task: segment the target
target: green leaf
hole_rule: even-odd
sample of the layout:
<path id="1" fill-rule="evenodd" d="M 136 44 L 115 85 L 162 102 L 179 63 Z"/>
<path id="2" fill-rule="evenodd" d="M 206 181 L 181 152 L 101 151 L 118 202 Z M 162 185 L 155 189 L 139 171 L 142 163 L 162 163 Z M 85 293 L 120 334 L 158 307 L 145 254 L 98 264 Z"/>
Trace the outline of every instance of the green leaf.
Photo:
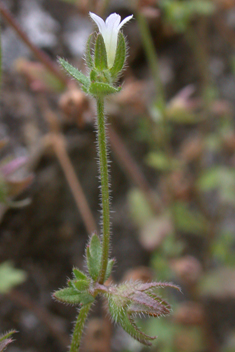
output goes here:
<path id="1" fill-rule="evenodd" d="M 113 66 L 112 67 L 110 70 L 110 72 L 113 78 L 116 78 L 118 74 L 122 70 L 125 63 L 126 57 L 126 45 L 124 36 L 120 31 L 119 33 L 117 47 L 116 54 Z"/>
<path id="2" fill-rule="evenodd" d="M 73 268 L 73 272 L 74 276 L 77 280 L 83 280 L 87 279 L 87 276 L 82 272 L 76 268 Z"/>
<path id="3" fill-rule="evenodd" d="M 102 71 L 108 68 L 107 61 L 107 55 L 104 40 L 102 35 L 98 33 L 95 46 L 94 58 L 95 60 L 95 67 L 100 71 Z"/>
<path id="4" fill-rule="evenodd" d="M 102 253 L 102 248 L 99 237 L 98 238 L 97 234 L 93 234 L 90 240 L 89 249 L 90 247 L 90 252 L 91 256 L 97 260 L 98 261 L 100 261 Z"/>
<path id="5" fill-rule="evenodd" d="M 90 75 L 90 80 L 91 82 L 95 82 L 97 79 L 97 72 L 95 70 L 91 70 Z"/>
<path id="6" fill-rule="evenodd" d="M 4 294 L 9 292 L 13 287 L 22 283 L 26 280 L 26 274 L 23 270 L 15 269 L 11 263 L 12 262 L 5 262 L 0 265 L 0 293 Z"/>
<path id="7" fill-rule="evenodd" d="M 90 82 L 88 77 L 87 77 L 83 74 L 77 69 L 70 64 L 65 60 L 61 58 L 58 59 L 60 60 L 58 60 L 60 64 L 69 75 L 75 79 L 88 90 Z"/>
<path id="8" fill-rule="evenodd" d="M 91 95 L 96 96 L 104 96 L 120 92 L 121 88 L 122 87 L 116 88 L 106 83 L 94 82 L 90 84 L 90 86 L 89 91 Z"/>
<path id="9" fill-rule="evenodd" d="M 110 259 L 108 262 L 106 273 L 105 277 L 105 281 L 108 280 L 109 276 L 110 277 L 114 263 L 115 263 L 115 259 Z"/>
<path id="10" fill-rule="evenodd" d="M 77 280 L 72 280 L 71 283 L 75 290 L 76 289 L 78 291 L 82 293 L 84 291 L 88 290 L 89 288 L 89 281 L 87 280 L 81 280 L 75 281 Z"/>
<path id="11" fill-rule="evenodd" d="M 71 287 L 68 287 L 54 292 L 53 297 L 57 300 L 63 303 L 65 303 L 73 305 L 85 305 L 93 302 L 94 301 L 94 297 L 92 296 L 87 292 L 79 293 L 78 291 Z"/>
<path id="12" fill-rule="evenodd" d="M 6 339 L 10 338 L 13 334 L 17 332 L 18 331 L 12 330 L 0 336 L 0 342 L 4 341 Z"/>
<path id="13" fill-rule="evenodd" d="M 93 234 L 87 247 L 86 252 L 88 270 L 91 277 L 95 282 L 98 279 L 99 273 L 101 266 L 102 252 L 102 248 L 99 237 L 98 238 L 97 234 Z"/>

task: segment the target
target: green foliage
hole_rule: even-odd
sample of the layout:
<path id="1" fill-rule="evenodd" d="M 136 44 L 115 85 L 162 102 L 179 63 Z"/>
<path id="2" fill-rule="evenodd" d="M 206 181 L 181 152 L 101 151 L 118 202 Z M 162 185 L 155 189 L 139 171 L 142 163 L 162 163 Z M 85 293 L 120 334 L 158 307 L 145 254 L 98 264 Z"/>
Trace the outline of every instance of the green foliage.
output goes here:
<path id="1" fill-rule="evenodd" d="M 78 269 L 76 268 L 73 269 L 74 278 L 78 280 L 86 280 L 87 278 L 87 276 L 82 272 Z"/>
<path id="2" fill-rule="evenodd" d="M 166 287 L 172 287 L 178 290 L 178 287 L 167 283 L 155 283 L 157 282 L 149 283 L 130 282 L 128 283 L 122 284 L 116 287 L 112 287 L 106 295 L 108 300 L 109 311 L 114 321 L 120 324 L 125 331 L 138 341 L 147 346 L 151 346 L 151 342 L 156 339 L 156 336 L 151 336 L 147 335 L 140 330 L 135 323 L 134 318 L 139 315 L 153 316 L 154 317 L 164 316 L 170 313 L 170 305 L 155 293 L 156 289 Z"/>
<path id="3" fill-rule="evenodd" d="M 208 224 L 203 214 L 196 210 L 192 209 L 189 208 L 186 203 L 182 202 L 175 202 L 174 207 L 174 211 L 175 221 L 177 229 L 185 233 L 189 233 L 202 236 L 206 233 L 208 228 Z"/>
<path id="4" fill-rule="evenodd" d="M 173 26 L 175 30 L 180 32 L 184 32 L 192 19 L 196 16 L 207 16 L 212 15 L 215 9 L 215 6 L 211 0 L 182 0 L 184 1 L 176 0 L 160 0 L 159 5 L 162 10 L 164 15 L 167 22 Z"/>
<path id="5" fill-rule="evenodd" d="M 170 305 L 156 294 L 155 290 L 160 287 L 168 287 L 179 288 L 171 284 L 154 282 L 145 284 L 140 282 L 136 283 L 131 282 L 118 286 L 111 285 L 107 288 L 104 284 L 111 274 L 115 259 L 109 259 L 109 241 L 110 235 L 109 202 L 108 167 L 105 131 L 104 104 L 104 98 L 108 95 L 119 92 L 122 88 L 113 86 L 125 64 L 126 54 L 126 45 L 124 36 L 121 32 L 113 46 L 107 44 L 105 33 L 96 35 L 93 54 L 91 54 L 93 34 L 88 39 L 86 50 L 86 59 L 89 70 L 88 78 L 62 58 L 59 62 L 66 72 L 80 83 L 82 89 L 88 94 L 96 98 L 97 102 L 97 125 L 102 203 L 103 226 L 101 240 L 96 233 L 92 235 L 86 248 L 86 263 L 88 271 L 87 275 L 74 267 L 73 272 L 73 279 L 68 281 L 68 286 L 53 293 L 55 299 L 63 303 L 82 306 L 74 330 L 70 351 L 77 352 L 80 345 L 81 336 L 85 321 L 91 305 L 98 294 L 107 297 L 111 316 L 116 322 L 120 323 L 124 330 L 137 340 L 149 346 L 155 338 L 144 334 L 136 325 L 134 319 L 136 315 L 144 315 L 157 317 L 166 315 L 170 313 Z M 137 203 L 136 215 L 141 223 L 146 222 L 153 214 L 142 194 L 136 191 L 135 198 L 139 198 Z M 119 16 L 114 14 L 108 23 L 103 23 L 104 29 L 107 24 L 109 30 L 114 30 L 113 37 L 117 34 L 120 28 L 117 24 Z M 98 26 L 103 19 L 97 19 L 96 15 L 90 14 Z M 143 203 L 147 204 L 145 208 L 143 213 Z M 126 19 L 130 20 L 132 16 Z M 116 50 L 115 54 L 112 50 Z"/>
<path id="6" fill-rule="evenodd" d="M 67 287 L 63 289 L 57 290 L 59 291 L 54 292 L 53 297 L 57 300 L 63 303 L 73 305 L 80 305 L 84 306 L 93 302 L 94 301 L 94 297 L 90 294 L 89 293 L 87 288 L 83 290 L 81 286 L 80 288 L 78 283 L 79 290 L 75 288 L 75 283 L 73 283 L 73 287 Z"/>
<path id="7" fill-rule="evenodd" d="M 90 240 L 89 244 L 86 249 L 86 260 L 89 273 L 92 278 L 95 282 L 98 278 L 101 267 L 102 251 L 102 247 L 99 238 L 97 234 L 93 234 Z"/>
<path id="8" fill-rule="evenodd" d="M 116 79 L 118 75 L 122 70 L 124 66 L 126 58 L 126 45 L 124 36 L 120 31 L 118 38 L 117 49 L 115 58 L 113 66 L 110 70 L 111 76 L 115 79 Z"/>
<path id="9" fill-rule="evenodd" d="M 95 45 L 94 58 L 94 64 L 96 69 L 100 71 L 106 70 L 108 67 L 107 61 L 107 57 L 105 45 L 103 37 L 100 33 L 99 35 L 98 33 Z"/>
<path id="10" fill-rule="evenodd" d="M 26 274 L 23 270 L 17 269 L 14 268 L 11 262 L 5 262 L 1 264 L 0 265 L 0 293 L 3 294 L 10 292 L 11 289 L 18 285 L 22 283 L 26 280 Z"/>
<path id="11" fill-rule="evenodd" d="M 91 54 L 91 43 L 93 36 L 93 32 L 89 37 L 86 45 L 85 58 L 86 64 L 88 68 L 92 70 L 94 66 L 93 58 Z"/>
<path id="12" fill-rule="evenodd" d="M 14 333 L 16 333 L 16 331 L 12 330 L 0 336 L 0 352 L 3 352 L 9 344 L 13 342 L 13 339 L 11 338 Z"/>
<path id="13" fill-rule="evenodd" d="M 106 272 L 105 281 L 108 280 L 109 276 L 110 277 L 113 267 L 115 263 L 115 259 L 109 259 L 108 262 L 107 268 Z"/>
<path id="14" fill-rule="evenodd" d="M 77 69 L 70 64 L 65 60 L 61 58 L 58 59 L 59 63 L 67 73 L 81 84 L 82 88 L 85 88 L 83 89 L 88 90 L 90 83 L 89 78 L 83 74 Z"/>

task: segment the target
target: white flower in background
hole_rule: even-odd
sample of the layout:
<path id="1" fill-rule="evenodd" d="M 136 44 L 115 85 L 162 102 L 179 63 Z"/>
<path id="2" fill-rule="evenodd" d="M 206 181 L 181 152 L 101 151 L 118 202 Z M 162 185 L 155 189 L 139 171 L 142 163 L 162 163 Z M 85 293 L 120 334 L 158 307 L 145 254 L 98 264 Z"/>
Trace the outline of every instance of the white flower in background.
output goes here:
<path id="1" fill-rule="evenodd" d="M 103 37 L 106 49 L 108 66 L 110 68 L 113 66 L 115 58 L 117 46 L 118 37 L 118 33 L 125 23 L 132 19 L 133 15 L 131 15 L 127 17 L 122 21 L 121 20 L 121 16 L 115 13 L 111 14 L 105 21 L 100 17 L 95 14 L 90 12 L 90 16 L 97 25 L 102 36 Z"/>

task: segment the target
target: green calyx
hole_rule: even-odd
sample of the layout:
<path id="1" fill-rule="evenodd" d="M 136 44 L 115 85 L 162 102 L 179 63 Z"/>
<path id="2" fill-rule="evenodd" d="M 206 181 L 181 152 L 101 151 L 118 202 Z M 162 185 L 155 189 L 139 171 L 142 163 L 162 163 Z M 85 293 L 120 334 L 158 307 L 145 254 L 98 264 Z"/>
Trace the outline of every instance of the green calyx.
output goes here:
<path id="1" fill-rule="evenodd" d="M 108 69 L 107 59 L 107 55 L 105 45 L 103 38 L 101 34 L 98 34 L 97 37 L 95 45 L 94 59 L 94 63 L 95 67 L 98 71 L 103 71 Z"/>
<path id="2" fill-rule="evenodd" d="M 88 94 L 95 97 L 104 97 L 111 94 L 118 93 L 121 89 L 121 87 L 115 87 L 114 85 L 116 81 L 124 66 L 126 58 L 126 46 L 125 39 L 122 33 L 120 31 L 118 38 L 117 48 L 114 63 L 112 67 L 108 68 L 106 47 L 105 46 L 104 39 L 100 33 L 96 36 L 94 46 L 94 54 L 91 54 L 91 50 L 93 45 L 92 41 L 93 37 L 93 33 L 89 36 L 86 47 L 85 56 L 86 64 L 90 71 L 88 76 L 85 75 L 66 61 L 66 60 L 59 58 L 59 63 L 67 73 L 79 83 L 83 91 Z"/>
<path id="3" fill-rule="evenodd" d="M 110 70 L 111 75 L 114 80 L 116 79 L 122 70 L 124 66 L 126 59 L 126 44 L 124 36 L 120 31 L 119 33 L 117 47 L 116 54 L 113 66 L 112 67 Z"/>

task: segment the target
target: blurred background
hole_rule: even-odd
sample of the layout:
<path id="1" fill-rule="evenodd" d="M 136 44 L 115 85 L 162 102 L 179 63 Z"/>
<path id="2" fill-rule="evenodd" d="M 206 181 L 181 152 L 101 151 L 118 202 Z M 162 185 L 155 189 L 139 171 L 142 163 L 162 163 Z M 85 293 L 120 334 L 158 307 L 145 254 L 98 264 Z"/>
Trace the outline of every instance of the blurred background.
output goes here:
<path id="1" fill-rule="evenodd" d="M 125 71 L 119 82 L 123 87 L 121 92 L 107 100 L 108 132 L 111 164 L 110 176 L 112 188 L 112 254 L 117 260 L 111 280 L 117 283 L 127 279 L 169 281 L 181 286 L 184 295 L 168 291 L 163 294 L 173 306 L 173 314 L 167 318 L 141 320 L 141 324 L 146 333 L 159 336 L 151 351 L 172 352 L 235 352 L 235 102 L 235 0 L 229 0 L 26 0 L 0 0 L 2 57 L 0 141 L 0 319 L 1 333 L 14 328 L 19 332 L 14 343 L 7 348 L 9 352 L 66 351 L 77 312 L 75 308 L 54 302 L 51 297 L 52 292 L 65 286 L 73 266 L 84 269 L 84 250 L 89 234 L 99 228 L 100 209 L 94 124 L 95 120 L 95 105 L 57 65 L 57 56 L 65 58 L 85 73 L 86 69 L 83 58 L 87 37 L 95 29 L 88 15 L 90 10 L 105 18 L 114 11 L 123 17 L 134 13 L 134 19 L 123 29 L 129 44 L 129 54 Z M 104 304 L 100 302 L 94 307 L 87 325 L 82 347 L 83 352 L 140 352 L 146 349 L 123 332 L 121 328 L 111 324 Z"/>

